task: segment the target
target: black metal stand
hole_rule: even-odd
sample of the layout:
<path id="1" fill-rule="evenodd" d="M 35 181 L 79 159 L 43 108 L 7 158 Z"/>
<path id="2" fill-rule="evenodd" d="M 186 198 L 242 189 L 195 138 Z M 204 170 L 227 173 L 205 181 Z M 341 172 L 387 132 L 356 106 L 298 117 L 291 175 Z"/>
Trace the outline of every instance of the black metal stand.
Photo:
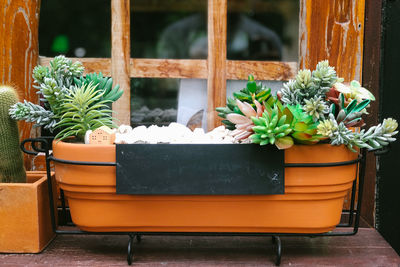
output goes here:
<path id="1" fill-rule="evenodd" d="M 336 228 L 352 228 L 352 231 L 333 231 L 325 233 L 315 234 L 285 233 L 212 233 L 194 232 L 190 233 L 162 232 L 140 232 L 135 233 L 127 232 L 87 232 L 79 230 L 66 230 L 58 228 L 55 219 L 54 208 L 55 202 L 53 198 L 53 191 L 51 175 L 50 161 L 66 164 L 78 165 L 101 166 L 116 166 L 116 163 L 104 162 L 89 162 L 62 160 L 52 156 L 51 149 L 52 138 L 46 137 L 32 138 L 24 140 L 21 144 L 21 148 L 26 154 L 36 155 L 40 152 L 45 153 L 46 159 L 46 169 L 48 180 L 48 186 L 50 205 L 50 212 L 53 231 L 57 234 L 84 234 L 88 235 L 92 234 L 103 235 L 128 235 L 129 239 L 127 249 L 127 261 L 130 266 L 133 260 L 133 246 L 135 238 L 140 244 L 142 235 L 184 235 L 191 236 L 195 235 L 202 236 L 271 236 L 273 247 L 275 254 L 275 265 L 279 266 L 281 262 L 282 250 L 282 245 L 280 237 L 287 236 L 306 236 L 310 237 L 327 236 L 349 236 L 354 235 L 358 232 L 359 226 L 361 205 L 363 194 L 363 189 L 365 172 L 366 150 L 362 149 L 360 155 L 356 160 L 330 163 L 295 163 L 285 164 L 285 168 L 296 167 L 326 167 L 341 166 L 358 164 L 357 175 L 360 181 L 357 188 L 357 178 L 353 183 L 351 196 L 350 209 L 342 212 L 349 215 L 347 223 L 339 224 Z M 62 216 L 66 223 L 67 213 L 64 198 L 64 192 L 60 190 L 62 206 Z M 33 150 L 27 150 L 25 147 L 26 144 L 30 144 Z M 358 194 L 357 205 L 355 206 L 356 191 Z M 386 151 L 377 151 L 377 155 L 388 152 Z"/>

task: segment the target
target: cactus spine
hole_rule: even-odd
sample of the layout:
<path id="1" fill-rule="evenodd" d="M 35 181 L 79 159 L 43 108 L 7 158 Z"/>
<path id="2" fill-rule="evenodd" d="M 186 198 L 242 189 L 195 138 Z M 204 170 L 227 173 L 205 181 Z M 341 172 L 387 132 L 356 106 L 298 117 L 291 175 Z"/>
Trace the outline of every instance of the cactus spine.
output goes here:
<path id="1" fill-rule="evenodd" d="M 9 108 L 19 100 L 16 93 L 12 87 L 1 85 L 0 88 L 0 182 L 7 183 L 21 183 L 26 182 L 26 174 L 23 163 L 23 158 L 22 153 L 19 147 L 19 135 L 17 122 L 10 117 L 9 112 Z"/>

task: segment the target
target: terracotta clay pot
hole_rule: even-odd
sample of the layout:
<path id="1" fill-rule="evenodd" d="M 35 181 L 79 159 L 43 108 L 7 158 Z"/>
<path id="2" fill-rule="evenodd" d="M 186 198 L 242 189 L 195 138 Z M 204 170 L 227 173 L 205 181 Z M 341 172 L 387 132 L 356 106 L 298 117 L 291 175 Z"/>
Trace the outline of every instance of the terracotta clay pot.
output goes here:
<path id="1" fill-rule="evenodd" d="M 52 229 L 49 207 L 49 198 L 46 172 L 40 171 L 27 171 L 27 183 L 0 183 L 0 252 L 7 253 L 39 253 L 48 245 L 55 235 Z"/>
<path id="2" fill-rule="evenodd" d="M 285 195 L 202 195 L 198 196 L 178 195 L 116 195 L 115 167 L 80 166 L 55 163 L 56 179 L 68 198 L 73 222 L 81 229 L 87 231 L 169 232 L 270 232 L 293 233 L 320 233 L 332 230 L 339 223 L 344 199 L 356 176 L 357 165 L 315 168 L 285 168 Z M 294 146 L 285 152 L 285 163 L 318 163 L 348 161 L 356 159 L 357 155 L 343 146 L 322 145 L 309 146 Z M 55 142 L 53 146 L 54 156 L 59 159 L 83 161 L 115 162 L 115 146 L 89 145 Z"/>

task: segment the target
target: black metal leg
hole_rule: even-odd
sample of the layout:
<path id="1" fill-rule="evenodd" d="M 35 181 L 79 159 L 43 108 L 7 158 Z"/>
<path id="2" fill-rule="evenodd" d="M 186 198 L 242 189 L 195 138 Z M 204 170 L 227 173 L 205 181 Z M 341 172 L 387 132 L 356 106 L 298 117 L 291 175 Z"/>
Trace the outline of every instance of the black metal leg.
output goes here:
<path id="1" fill-rule="evenodd" d="M 64 192 L 61 188 L 60 190 L 60 194 L 62 209 L 62 217 L 64 221 L 63 220 L 64 225 L 67 225 L 68 223 L 66 207 L 65 200 Z"/>
<path id="2" fill-rule="evenodd" d="M 135 235 L 137 242 L 140 243 L 142 239 L 141 236 L 142 235 L 137 235 L 139 234 Z"/>
<path id="3" fill-rule="evenodd" d="M 280 266 L 282 253 L 282 249 L 281 240 L 279 236 L 272 236 L 273 247 L 276 253 L 275 264 L 276 266 Z"/>
<path id="4" fill-rule="evenodd" d="M 128 265 L 131 265 L 132 264 L 133 256 L 133 243 L 135 236 L 136 235 L 129 235 L 128 249 L 127 252 L 127 259 Z"/>

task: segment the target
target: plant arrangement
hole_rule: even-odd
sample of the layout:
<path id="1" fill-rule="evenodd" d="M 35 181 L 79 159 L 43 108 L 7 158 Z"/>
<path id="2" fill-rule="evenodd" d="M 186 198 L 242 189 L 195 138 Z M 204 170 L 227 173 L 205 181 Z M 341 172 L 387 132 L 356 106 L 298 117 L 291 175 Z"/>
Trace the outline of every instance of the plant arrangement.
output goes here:
<path id="1" fill-rule="evenodd" d="M 236 140 L 242 143 L 254 143 L 262 145 L 273 144 L 280 149 L 286 149 L 297 143 L 310 145 L 322 142 L 328 142 L 333 145 L 345 145 L 351 150 L 356 152 L 356 148 L 365 148 L 369 150 L 379 149 L 396 140 L 398 122 L 391 118 L 386 119 L 380 124 L 367 129 L 360 129 L 365 125 L 362 116 L 366 114 L 371 100 L 375 100 L 374 96 L 357 81 L 353 81 L 348 84 L 343 83 L 343 79 L 338 77 L 334 68 L 329 65 L 328 61 L 322 61 L 317 64 L 315 71 L 311 71 L 307 69 L 299 71 L 294 80 L 288 81 L 276 95 L 271 95 L 271 90 L 260 83 L 256 84 L 253 75 L 249 76 L 246 87 L 239 92 L 233 94 L 233 98 L 228 98 L 226 107 L 221 107 L 216 109 L 227 128 L 232 129 Z"/>
<path id="2" fill-rule="evenodd" d="M 123 92 L 118 85 L 113 87 L 113 82 L 111 78 L 103 77 L 102 73 L 91 73 L 84 76 L 84 68 L 80 62 L 73 62 L 69 59 L 63 56 L 57 56 L 50 63 L 49 67 L 38 65 L 33 69 L 34 87 L 41 96 L 39 105 L 27 101 L 15 103 L 10 109 L 9 113 L 13 119 L 34 122 L 36 126 L 41 126 L 45 129 L 58 132 L 54 138 L 62 140 L 74 135 L 81 142 L 87 130 L 93 130 L 101 126 L 115 127 L 112 116 L 110 104 L 120 98 Z"/>

